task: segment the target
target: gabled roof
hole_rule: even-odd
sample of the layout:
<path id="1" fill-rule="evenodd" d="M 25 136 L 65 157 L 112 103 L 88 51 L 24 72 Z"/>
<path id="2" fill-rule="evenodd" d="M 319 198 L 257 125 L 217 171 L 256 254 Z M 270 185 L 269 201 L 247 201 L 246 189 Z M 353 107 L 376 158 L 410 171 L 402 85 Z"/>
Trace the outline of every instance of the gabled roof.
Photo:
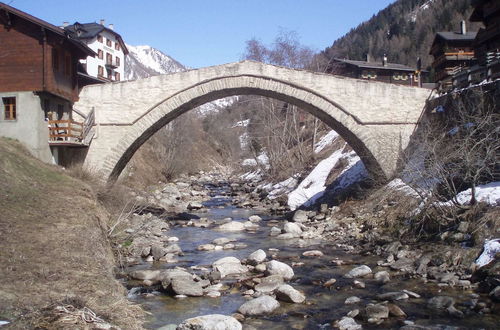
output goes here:
<path id="1" fill-rule="evenodd" d="M 459 32 L 451 32 L 447 31 L 445 32 L 437 32 L 429 50 L 429 54 L 433 54 L 433 53 L 435 49 L 434 47 L 438 41 L 448 41 L 460 43 L 466 42 L 470 42 L 471 47 L 476 37 L 477 33 L 476 31 L 472 32 L 467 32 L 463 34 Z"/>
<path id="2" fill-rule="evenodd" d="M 0 1 L 0 16 L 5 15 L 5 17 L 9 23 L 11 19 L 10 16 L 12 15 L 36 25 L 37 25 L 54 34 L 66 40 L 71 44 L 81 51 L 87 55 L 91 56 L 95 56 L 97 54 L 87 46 L 78 40 L 73 39 L 62 29 L 45 21 L 31 15 L 8 5 Z"/>
<path id="3" fill-rule="evenodd" d="M 343 63 L 355 66 L 362 68 L 379 69 L 394 70 L 409 71 L 414 72 L 416 69 L 405 65 L 393 63 L 386 63 L 386 65 L 380 62 L 371 62 L 352 60 L 334 58 L 334 61 Z"/>
<path id="4" fill-rule="evenodd" d="M 475 32 L 467 32 L 464 34 L 456 32 L 438 32 L 437 31 L 435 40 L 438 38 L 448 41 L 456 41 L 454 40 L 472 41 L 475 39 L 477 32 L 473 31 Z"/>
<path id="5" fill-rule="evenodd" d="M 67 26 L 63 29 L 68 32 L 73 38 L 78 39 L 90 39 L 94 38 L 103 31 L 105 31 L 114 35 L 118 41 L 125 54 L 129 53 L 127 48 L 120 34 L 116 33 L 115 31 L 104 26 L 104 25 L 93 22 L 94 23 L 83 23 L 75 22 L 74 24 Z"/>

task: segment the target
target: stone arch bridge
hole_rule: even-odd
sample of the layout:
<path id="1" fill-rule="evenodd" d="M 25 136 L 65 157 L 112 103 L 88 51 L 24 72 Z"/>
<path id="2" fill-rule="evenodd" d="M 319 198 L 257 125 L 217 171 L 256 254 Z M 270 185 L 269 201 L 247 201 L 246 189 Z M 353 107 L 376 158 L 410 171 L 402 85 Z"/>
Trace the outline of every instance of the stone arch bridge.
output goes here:
<path id="1" fill-rule="evenodd" d="M 95 133 L 84 162 L 84 167 L 99 171 L 103 178 L 111 182 L 117 178 L 137 149 L 158 130 L 183 113 L 207 102 L 233 95 L 256 95 L 267 96 L 293 104 L 313 114 L 339 133 L 361 158 L 370 173 L 388 180 L 394 175 L 403 150 L 407 147 L 411 135 L 422 113 L 429 91 L 425 89 L 349 78 L 286 68 L 250 61 L 234 63 L 130 81 L 87 86 L 81 91 L 79 100 L 74 107 L 85 114 L 95 110 Z"/>

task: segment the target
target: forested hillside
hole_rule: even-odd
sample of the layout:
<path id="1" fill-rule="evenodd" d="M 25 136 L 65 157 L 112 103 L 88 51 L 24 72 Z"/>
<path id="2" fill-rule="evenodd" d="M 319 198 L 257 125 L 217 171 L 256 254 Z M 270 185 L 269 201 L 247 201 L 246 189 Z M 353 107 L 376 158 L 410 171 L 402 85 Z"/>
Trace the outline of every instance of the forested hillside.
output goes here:
<path id="1" fill-rule="evenodd" d="M 480 24 L 468 22 L 468 19 L 472 11 L 471 0 L 398 0 L 381 11 L 370 19 L 352 30 L 344 36 L 334 42 L 332 46 L 325 49 L 321 54 L 327 61 L 333 57 L 357 60 L 366 60 L 367 53 L 371 55 L 374 60 L 381 60 L 384 54 L 387 54 L 389 62 L 398 63 L 415 66 L 417 57 L 422 58 L 422 67 L 428 69 L 433 59 L 428 53 L 436 32 L 443 31 L 459 31 L 460 20 L 466 20 L 470 31 L 477 31 Z"/>

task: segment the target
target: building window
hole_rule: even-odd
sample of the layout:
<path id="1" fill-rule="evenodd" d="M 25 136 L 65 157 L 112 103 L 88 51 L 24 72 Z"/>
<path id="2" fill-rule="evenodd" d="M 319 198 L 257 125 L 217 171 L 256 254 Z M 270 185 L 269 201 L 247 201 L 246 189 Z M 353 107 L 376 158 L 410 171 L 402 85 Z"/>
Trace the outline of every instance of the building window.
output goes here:
<path id="1" fill-rule="evenodd" d="M 115 50 L 118 50 L 118 52 L 121 48 L 119 43 L 117 41 L 115 44 Z"/>
<path id="2" fill-rule="evenodd" d="M 115 72 L 115 81 L 120 81 L 120 73 L 119 72 Z"/>
<path id="3" fill-rule="evenodd" d="M 120 66 L 120 58 L 119 57 L 115 57 L 116 61 L 116 66 Z"/>
<path id="4" fill-rule="evenodd" d="M 70 76 L 71 74 L 71 56 L 68 54 L 66 54 L 65 59 L 64 72 L 66 76 Z"/>
<path id="5" fill-rule="evenodd" d="M 362 78 L 367 79 L 376 79 L 377 77 L 377 75 L 375 71 L 363 70 L 361 76 Z"/>
<path id="6" fill-rule="evenodd" d="M 99 77 L 103 77 L 104 75 L 104 67 L 100 65 L 98 67 L 98 75 Z"/>
<path id="7" fill-rule="evenodd" d="M 98 51 L 98 57 L 99 59 L 103 59 L 103 52 L 100 48 Z"/>
<path id="8" fill-rule="evenodd" d="M 16 98 L 14 97 L 3 97 L 2 99 L 4 107 L 4 119 L 7 120 L 16 120 L 17 116 L 16 109 Z"/>
<path id="9" fill-rule="evenodd" d="M 60 71 L 59 70 L 59 53 L 58 49 L 54 48 L 52 48 L 52 60 L 53 70 L 56 72 Z"/>
<path id="10" fill-rule="evenodd" d="M 107 38 L 106 41 L 106 46 L 111 47 L 112 47 L 112 41 L 111 40 Z"/>
<path id="11" fill-rule="evenodd" d="M 106 53 L 106 64 L 111 65 L 112 63 L 112 55 L 110 53 Z"/>
<path id="12" fill-rule="evenodd" d="M 102 35 L 98 35 L 97 37 L 97 41 L 101 43 L 103 43 L 103 39 Z"/>
<path id="13" fill-rule="evenodd" d="M 408 80 L 408 74 L 406 73 L 401 73 L 397 72 L 393 74 L 393 79 L 396 80 L 401 80 L 405 81 Z"/>

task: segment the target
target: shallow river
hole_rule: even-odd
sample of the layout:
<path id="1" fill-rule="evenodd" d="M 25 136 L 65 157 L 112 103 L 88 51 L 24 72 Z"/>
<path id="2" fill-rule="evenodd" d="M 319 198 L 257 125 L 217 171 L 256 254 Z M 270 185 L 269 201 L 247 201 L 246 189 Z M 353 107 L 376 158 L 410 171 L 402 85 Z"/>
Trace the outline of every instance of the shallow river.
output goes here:
<path id="1" fill-rule="evenodd" d="M 223 232 L 214 230 L 215 225 L 205 228 L 174 226 L 166 235 L 178 237 L 184 255 L 179 257 L 179 263 L 143 263 L 127 269 L 163 269 L 178 266 L 188 268 L 195 265 L 204 265 L 208 268 L 211 263 L 223 257 L 232 256 L 243 259 L 256 250 L 263 249 L 269 257 L 276 253 L 277 259 L 290 265 L 300 262 L 304 265 L 293 267 L 295 276 L 289 284 L 306 294 L 306 304 L 292 304 L 280 302 L 282 306 L 271 315 L 246 319 L 243 324 L 259 329 L 331 329 L 333 321 L 341 318 L 354 309 L 361 309 L 371 302 L 375 303 L 375 294 L 406 289 L 419 293 L 421 297 L 396 302 L 408 315 L 406 319 L 421 325 L 434 325 L 439 324 L 472 329 L 496 329 L 498 317 L 473 313 L 461 319 L 456 319 L 444 313 L 434 313 L 426 307 L 426 301 L 436 295 L 447 295 L 456 298 L 457 306 L 470 300 L 471 291 L 444 288 L 439 288 L 434 284 L 425 284 L 419 279 L 399 278 L 391 274 L 391 281 L 383 286 L 369 279 L 362 279 L 367 288 L 356 288 L 352 286 L 353 279 L 342 278 L 355 265 L 336 266 L 331 263 L 332 259 L 354 260 L 356 264 L 365 264 L 371 267 L 374 272 L 388 269 L 375 266 L 380 257 L 348 254 L 334 244 L 322 241 L 307 241 L 305 247 L 303 240 L 278 240 L 269 236 L 269 219 L 284 221 L 263 212 L 252 209 L 244 209 L 232 207 L 230 198 L 223 196 L 228 190 L 213 187 L 211 191 L 213 198 L 203 204 L 208 208 L 208 212 L 195 214 L 221 223 L 224 218 L 230 217 L 237 221 L 246 221 L 249 216 L 256 214 L 264 218 L 256 232 Z M 142 305 L 151 315 L 146 326 L 153 329 L 170 324 L 178 324 L 188 318 L 209 314 L 220 314 L 231 315 L 247 300 L 236 287 L 224 292 L 222 296 L 217 298 L 203 297 L 191 297 L 180 299 L 152 290 L 138 290 L 129 286 L 131 300 Z M 196 249 L 199 245 L 210 243 L 218 237 L 234 238 L 239 243 L 245 243 L 248 247 L 236 250 L 200 251 Z M 403 319 L 391 317 L 379 325 L 371 325 L 361 320 L 356 320 L 366 328 L 393 328 L 397 329 L 403 325 Z M 303 257 L 302 253 L 309 250 L 320 250 L 325 254 L 321 257 Z M 360 297 L 362 302 L 352 305 L 345 305 L 343 301 L 352 296 Z M 333 278 L 338 280 L 331 288 L 326 288 L 321 284 Z M 233 280 L 222 280 L 230 286 L 236 282 Z"/>

